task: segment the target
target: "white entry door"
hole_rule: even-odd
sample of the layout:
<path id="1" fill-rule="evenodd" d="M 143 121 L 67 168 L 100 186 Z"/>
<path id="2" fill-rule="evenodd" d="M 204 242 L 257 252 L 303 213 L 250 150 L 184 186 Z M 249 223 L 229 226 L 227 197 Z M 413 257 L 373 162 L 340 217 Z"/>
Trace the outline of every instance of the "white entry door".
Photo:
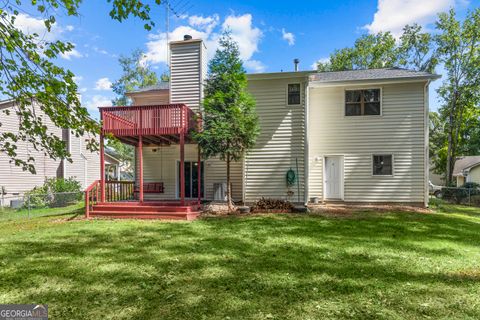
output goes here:
<path id="1" fill-rule="evenodd" d="M 342 178 L 342 158 L 339 156 L 330 156 L 325 158 L 325 179 L 324 183 L 325 187 L 325 199 L 342 199 L 342 185 L 343 187 Z"/>

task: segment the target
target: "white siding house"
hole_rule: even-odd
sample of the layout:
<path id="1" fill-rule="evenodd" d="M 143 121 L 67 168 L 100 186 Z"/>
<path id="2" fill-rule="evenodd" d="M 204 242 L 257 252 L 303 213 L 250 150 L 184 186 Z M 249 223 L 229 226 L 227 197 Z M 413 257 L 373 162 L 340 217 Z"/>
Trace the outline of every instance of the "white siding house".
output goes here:
<path id="1" fill-rule="evenodd" d="M 277 198 L 305 204 L 311 201 L 333 201 L 379 203 L 389 202 L 428 205 L 428 97 L 429 83 L 439 77 L 433 74 L 394 68 L 318 73 L 313 71 L 248 74 L 248 89 L 256 101 L 256 109 L 259 117 L 260 131 L 255 147 L 246 154 L 243 160 L 232 165 L 232 187 L 234 200 L 251 203 L 262 197 Z M 175 41 L 170 44 L 170 58 L 171 76 L 168 96 L 170 103 L 184 103 L 195 112 L 202 112 L 203 87 L 206 76 L 206 64 L 205 47 L 202 41 L 186 37 L 184 41 Z M 178 145 L 143 148 L 144 168 L 144 182 L 163 182 L 165 189 L 163 194 L 145 195 L 150 198 L 169 199 L 178 199 Z M 226 164 L 218 159 L 204 160 L 204 199 L 213 200 L 215 192 L 214 187 L 226 182 Z M 168 94 L 157 89 L 130 93 L 135 105 L 150 104 L 162 104 Z M 198 148 L 192 141 L 185 149 L 185 160 L 195 164 L 198 156 Z M 287 186 L 286 173 L 295 175 L 294 183 Z"/>
<path id="2" fill-rule="evenodd" d="M 42 152 L 34 150 L 30 143 L 22 141 L 17 142 L 17 153 L 20 158 L 25 159 L 31 155 L 35 160 L 35 164 L 36 175 L 26 171 L 12 163 L 5 152 L 0 152 L 0 187 L 3 186 L 8 194 L 18 194 L 32 189 L 33 187 L 42 185 L 46 178 L 59 177 L 74 177 L 84 188 L 94 181 L 99 179 L 99 154 L 88 151 L 83 137 L 76 137 L 68 133 L 68 130 L 56 127 L 48 116 L 44 116 L 43 120 L 49 131 L 54 134 L 65 139 L 69 148 L 73 162 L 63 161 L 59 159 L 55 160 L 46 155 Z M 14 104 L 8 101 L 0 102 L 0 132 L 6 132 L 17 133 L 19 129 L 19 118 L 15 111 Z M 41 108 L 38 104 L 34 103 L 32 107 L 38 116 L 42 114 Z M 5 112 L 8 108 L 9 114 Z"/>

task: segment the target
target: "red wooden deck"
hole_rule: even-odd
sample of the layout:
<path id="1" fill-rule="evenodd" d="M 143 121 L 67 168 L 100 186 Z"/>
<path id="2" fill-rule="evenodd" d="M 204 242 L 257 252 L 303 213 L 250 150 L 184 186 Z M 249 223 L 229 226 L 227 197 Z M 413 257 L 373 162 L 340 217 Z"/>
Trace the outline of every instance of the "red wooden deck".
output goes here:
<path id="1" fill-rule="evenodd" d="M 200 130 L 200 121 L 196 119 L 193 111 L 183 104 L 171 104 L 167 105 L 100 107 L 102 123 L 100 138 L 100 180 L 93 183 L 85 190 L 85 217 L 99 216 L 117 218 L 162 219 L 174 219 L 193 220 L 198 216 L 200 207 L 200 192 L 196 202 L 185 201 L 185 178 L 184 169 L 185 157 L 184 144 L 192 141 L 190 137 L 191 130 Z M 180 190 L 179 201 L 145 201 L 144 194 L 154 192 L 163 193 L 163 182 L 154 183 L 159 188 L 148 188 L 152 183 L 144 183 L 143 170 L 143 146 L 160 146 L 179 143 L 180 149 L 180 166 Z M 135 176 L 139 177 L 137 181 L 106 181 L 105 176 L 104 147 L 104 137 L 112 135 L 121 141 L 135 146 L 137 150 L 138 172 Z M 201 166 L 197 166 L 198 176 L 201 176 Z M 201 182 L 198 178 L 198 191 L 201 187 Z M 200 149 L 198 155 L 198 163 L 200 163 Z"/>

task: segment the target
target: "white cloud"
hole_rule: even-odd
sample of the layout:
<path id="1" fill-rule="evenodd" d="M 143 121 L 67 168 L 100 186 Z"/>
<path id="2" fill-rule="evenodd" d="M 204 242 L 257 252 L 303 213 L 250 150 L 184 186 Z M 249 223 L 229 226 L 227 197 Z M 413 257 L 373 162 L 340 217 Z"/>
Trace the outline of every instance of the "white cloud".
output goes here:
<path id="1" fill-rule="evenodd" d="M 245 14 L 240 16 L 231 15 L 226 18 L 223 24 L 223 29 L 230 29 L 232 33 L 232 38 L 238 43 L 240 52 L 240 57 L 245 61 L 249 60 L 252 56 L 252 55 L 258 51 L 258 45 L 261 39 L 262 35 L 262 31 L 258 28 L 252 26 L 252 14 Z"/>
<path id="2" fill-rule="evenodd" d="M 201 16 L 197 16 L 195 15 L 188 17 L 188 21 L 189 25 L 193 27 L 197 27 L 198 29 L 206 31 L 207 33 L 211 33 L 211 32 L 218 24 L 220 19 L 218 14 L 213 14 L 215 15 L 205 17 Z"/>
<path id="3" fill-rule="evenodd" d="M 216 14 L 206 17 L 200 16 L 190 16 L 188 19 L 188 25 L 179 26 L 169 33 L 169 41 L 175 41 L 182 40 L 184 35 L 188 34 L 194 38 L 204 40 L 207 50 L 207 58 L 211 60 L 218 46 L 218 39 L 222 31 L 228 28 L 232 34 L 232 38 L 239 44 L 240 56 L 244 62 L 247 69 L 258 72 L 257 70 L 264 70 L 265 66 L 258 61 L 251 60 L 252 56 L 258 51 L 258 46 L 263 34 L 259 28 L 253 26 L 251 14 L 237 15 L 232 14 L 226 17 L 220 27 L 220 17 Z M 152 64 L 167 63 L 167 36 L 165 32 L 154 34 L 149 36 L 149 40 L 146 44 L 147 49 L 143 62 Z"/>
<path id="4" fill-rule="evenodd" d="M 295 38 L 294 34 L 290 32 L 286 32 L 285 29 L 282 29 L 282 39 L 288 42 L 289 45 L 291 46 L 295 44 Z"/>
<path id="5" fill-rule="evenodd" d="M 167 53 L 168 47 L 166 41 L 167 37 L 166 33 L 161 33 L 157 34 L 153 34 L 149 36 L 150 41 L 146 43 L 147 50 L 143 61 L 147 63 L 167 63 Z M 195 29 L 189 26 L 180 26 L 169 33 L 169 41 L 175 41 L 182 40 L 184 35 L 187 34 L 191 35 L 194 38 L 206 40 L 210 37 L 210 34 Z"/>
<path id="6" fill-rule="evenodd" d="M 257 60 L 246 60 L 244 63 L 245 68 L 246 68 L 254 72 L 255 73 L 260 73 L 265 71 L 266 67 L 263 63 Z"/>
<path id="7" fill-rule="evenodd" d="M 27 14 L 19 13 L 15 18 L 14 24 L 18 29 L 27 34 L 37 34 L 40 40 L 48 41 L 52 41 L 56 40 L 66 31 L 73 31 L 74 27 L 70 25 L 68 25 L 64 28 L 55 23 L 51 27 L 50 33 L 48 32 L 43 19 L 33 17 Z"/>
<path id="8" fill-rule="evenodd" d="M 377 33 L 381 31 L 390 31 L 394 36 L 398 37 L 401 35 L 403 28 L 406 24 L 410 24 L 417 23 L 423 26 L 425 26 L 435 21 L 437 14 L 448 9 L 456 4 L 456 0 L 378 0 L 377 12 L 374 15 L 373 21 L 363 27 L 371 33 Z M 458 0 L 462 2 L 466 0 Z"/>
<path id="9" fill-rule="evenodd" d="M 60 57 L 67 60 L 71 60 L 71 58 L 82 58 L 83 56 L 79 51 L 74 48 L 74 49 L 71 50 L 60 54 Z"/>
<path id="10" fill-rule="evenodd" d="M 317 68 L 317 64 L 320 63 L 326 63 L 330 61 L 330 58 L 328 57 L 323 57 L 325 58 L 321 58 L 317 60 L 313 63 L 312 64 L 311 66 L 312 70 L 316 70 Z"/>
<path id="11" fill-rule="evenodd" d="M 97 80 L 95 86 L 95 90 L 103 91 L 107 91 L 111 90 L 112 82 L 106 77 L 105 77 Z"/>
<path id="12" fill-rule="evenodd" d="M 98 107 L 110 106 L 112 105 L 111 98 L 106 97 L 101 95 L 94 95 L 88 100 L 84 103 L 84 106 L 90 111 L 98 111 Z"/>

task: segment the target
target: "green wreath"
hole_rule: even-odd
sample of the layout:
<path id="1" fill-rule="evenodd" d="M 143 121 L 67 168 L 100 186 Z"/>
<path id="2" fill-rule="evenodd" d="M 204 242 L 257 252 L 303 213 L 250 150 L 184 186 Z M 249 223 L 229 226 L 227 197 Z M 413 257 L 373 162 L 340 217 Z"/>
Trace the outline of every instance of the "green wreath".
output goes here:
<path id="1" fill-rule="evenodd" d="M 294 171 L 295 170 L 289 169 L 286 174 L 286 182 L 288 187 L 292 187 L 295 184 L 296 180 L 296 175 Z"/>

